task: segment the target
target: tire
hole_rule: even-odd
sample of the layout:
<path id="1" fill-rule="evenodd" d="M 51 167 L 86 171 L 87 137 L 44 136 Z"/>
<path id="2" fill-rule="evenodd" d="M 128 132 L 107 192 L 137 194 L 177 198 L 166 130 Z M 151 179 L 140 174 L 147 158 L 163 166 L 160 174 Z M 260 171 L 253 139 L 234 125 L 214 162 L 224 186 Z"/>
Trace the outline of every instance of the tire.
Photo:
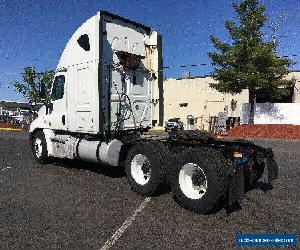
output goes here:
<path id="1" fill-rule="evenodd" d="M 170 175 L 170 182 L 174 197 L 178 204 L 185 208 L 197 213 L 208 213 L 218 208 L 221 202 L 225 200 L 228 186 L 228 166 L 224 157 L 220 152 L 211 148 L 202 147 L 186 151 L 180 154 L 175 157 L 172 169 Z"/>
<path id="2" fill-rule="evenodd" d="M 39 131 L 35 133 L 32 139 L 32 151 L 35 159 L 38 163 L 43 164 L 47 163 L 49 159 L 48 155 L 47 146 L 47 145 L 44 134 L 42 131 Z"/>
<path id="3" fill-rule="evenodd" d="M 259 179 L 262 177 L 264 170 L 264 165 L 263 161 L 262 163 L 255 162 L 254 166 L 251 168 L 245 168 L 244 171 L 244 185 L 245 191 L 248 191 L 254 188 Z"/>
<path id="4" fill-rule="evenodd" d="M 162 155 L 159 151 L 160 147 L 155 147 L 154 143 L 146 142 L 142 142 L 136 144 L 129 149 L 125 162 L 125 169 L 128 181 L 133 191 L 146 196 L 150 196 L 156 193 L 161 185 L 164 184 L 165 175 L 164 170 L 162 166 Z"/>

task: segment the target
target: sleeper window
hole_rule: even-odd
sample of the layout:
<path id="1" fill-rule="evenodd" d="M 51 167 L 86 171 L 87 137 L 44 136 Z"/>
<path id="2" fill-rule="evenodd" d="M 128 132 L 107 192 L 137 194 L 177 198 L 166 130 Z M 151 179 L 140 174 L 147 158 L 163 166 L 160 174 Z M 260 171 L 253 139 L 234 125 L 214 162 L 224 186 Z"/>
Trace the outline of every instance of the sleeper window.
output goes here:
<path id="1" fill-rule="evenodd" d="M 80 36 L 77 41 L 80 47 L 84 49 L 85 51 L 89 51 L 90 49 L 89 36 L 86 34 L 84 34 Z"/>

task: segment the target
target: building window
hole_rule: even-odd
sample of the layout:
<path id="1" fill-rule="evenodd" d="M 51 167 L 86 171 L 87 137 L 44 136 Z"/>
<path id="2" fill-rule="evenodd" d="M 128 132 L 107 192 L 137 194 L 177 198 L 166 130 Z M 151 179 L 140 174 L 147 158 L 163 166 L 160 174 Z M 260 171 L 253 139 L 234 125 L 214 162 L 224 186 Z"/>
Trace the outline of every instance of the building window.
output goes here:
<path id="1" fill-rule="evenodd" d="M 230 104 L 232 112 L 233 111 L 235 111 L 237 107 L 237 101 L 236 101 L 233 99 L 232 99 Z"/>
<path id="2" fill-rule="evenodd" d="M 274 103 L 291 103 L 293 102 L 294 90 L 294 86 L 290 86 L 290 87 L 281 88 L 281 90 L 284 94 L 280 96 L 274 96 L 271 94 L 270 93 L 268 89 L 260 89 L 257 94 L 256 97 L 256 103 L 267 103 L 265 102 Z"/>
<path id="3" fill-rule="evenodd" d="M 188 103 L 180 103 L 179 106 L 182 107 L 187 107 L 188 105 Z"/>
<path id="4" fill-rule="evenodd" d="M 152 126 L 155 127 L 156 126 L 158 121 L 156 120 L 152 120 Z"/>
<path id="5" fill-rule="evenodd" d="M 136 75 L 133 75 L 132 78 L 132 84 L 136 85 L 137 83 Z"/>

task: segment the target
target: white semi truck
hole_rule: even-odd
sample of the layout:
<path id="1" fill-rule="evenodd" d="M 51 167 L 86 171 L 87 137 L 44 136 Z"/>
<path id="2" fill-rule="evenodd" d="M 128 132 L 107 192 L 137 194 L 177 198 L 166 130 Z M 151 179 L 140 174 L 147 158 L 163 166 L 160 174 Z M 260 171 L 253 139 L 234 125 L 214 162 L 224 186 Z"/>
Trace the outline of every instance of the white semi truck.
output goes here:
<path id="1" fill-rule="evenodd" d="M 75 159 L 125 168 L 128 180 L 133 190 L 143 195 L 152 195 L 160 189 L 162 185 L 170 184 L 176 201 L 184 207 L 199 213 L 207 213 L 220 206 L 229 205 L 241 198 L 247 188 L 253 186 L 263 173 L 266 165 L 268 169 L 270 182 L 277 178 L 277 168 L 271 149 L 264 149 L 249 142 L 217 140 L 206 134 L 177 131 L 166 137 L 144 135 L 144 132 L 152 126 L 152 88 L 157 85 L 161 75 L 161 42 L 157 32 L 146 26 L 107 12 L 102 11 L 86 21 L 72 36 L 63 52 L 56 70 L 51 93 L 51 103 L 39 110 L 37 119 L 31 124 L 30 131 L 31 144 L 34 156 L 39 163 L 44 163 L 51 158 L 62 158 Z"/>

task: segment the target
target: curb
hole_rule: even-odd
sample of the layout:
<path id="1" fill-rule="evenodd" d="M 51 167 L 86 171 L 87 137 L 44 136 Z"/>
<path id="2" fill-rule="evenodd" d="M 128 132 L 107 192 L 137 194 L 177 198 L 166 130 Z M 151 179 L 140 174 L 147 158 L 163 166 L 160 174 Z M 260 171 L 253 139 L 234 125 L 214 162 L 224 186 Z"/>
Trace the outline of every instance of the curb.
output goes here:
<path id="1" fill-rule="evenodd" d="M 164 131 L 164 128 L 160 127 L 155 127 L 157 128 L 152 128 L 148 130 L 150 131 Z"/>

